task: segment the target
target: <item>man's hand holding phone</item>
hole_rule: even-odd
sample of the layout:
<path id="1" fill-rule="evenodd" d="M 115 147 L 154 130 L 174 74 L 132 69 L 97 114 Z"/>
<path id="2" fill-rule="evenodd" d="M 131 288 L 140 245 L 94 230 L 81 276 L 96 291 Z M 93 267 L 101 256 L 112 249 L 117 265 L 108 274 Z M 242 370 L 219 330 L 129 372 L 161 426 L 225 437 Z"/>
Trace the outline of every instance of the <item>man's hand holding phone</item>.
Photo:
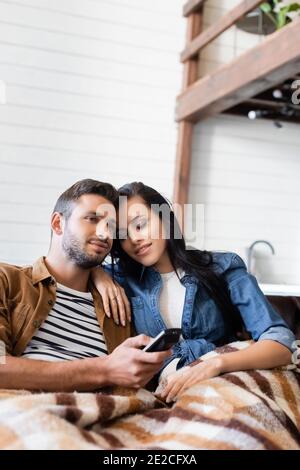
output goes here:
<path id="1" fill-rule="evenodd" d="M 171 345 L 166 349 L 158 351 L 154 351 L 150 354 L 142 349 L 149 344 L 153 344 L 153 340 L 144 334 L 129 338 L 122 343 L 106 358 L 107 365 L 104 370 L 107 380 L 107 385 L 117 385 L 137 388 L 142 387 L 147 384 L 150 380 L 163 366 L 165 361 L 171 354 Z M 103 360 L 102 362 L 102 369 L 103 367 Z"/>

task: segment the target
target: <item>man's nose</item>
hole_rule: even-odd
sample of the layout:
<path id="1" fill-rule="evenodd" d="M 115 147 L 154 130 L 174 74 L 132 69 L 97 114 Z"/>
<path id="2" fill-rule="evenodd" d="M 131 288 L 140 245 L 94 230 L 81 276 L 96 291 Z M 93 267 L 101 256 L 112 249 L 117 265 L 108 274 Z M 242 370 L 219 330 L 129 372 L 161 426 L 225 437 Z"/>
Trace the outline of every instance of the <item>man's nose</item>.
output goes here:
<path id="1" fill-rule="evenodd" d="M 106 231 L 106 229 L 102 227 L 102 228 L 96 231 L 96 234 L 98 238 L 102 241 L 107 241 L 109 238 L 109 233 L 107 229 Z"/>
<path id="2" fill-rule="evenodd" d="M 97 237 L 102 241 L 107 241 L 109 237 L 108 236 L 107 234 L 99 233 L 97 233 Z"/>

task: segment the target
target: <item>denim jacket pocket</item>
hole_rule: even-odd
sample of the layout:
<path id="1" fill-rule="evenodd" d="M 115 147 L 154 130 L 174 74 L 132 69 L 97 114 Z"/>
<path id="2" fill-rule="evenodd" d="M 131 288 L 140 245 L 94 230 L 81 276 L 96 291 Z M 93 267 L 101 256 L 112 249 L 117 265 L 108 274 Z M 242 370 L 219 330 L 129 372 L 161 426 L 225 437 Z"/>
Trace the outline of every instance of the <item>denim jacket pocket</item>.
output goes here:
<path id="1" fill-rule="evenodd" d="M 154 336 L 158 333 L 155 333 L 155 324 L 153 318 L 150 313 L 149 316 L 149 311 L 146 304 L 144 300 L 141 296 L 130 297 L 131 304 L 133 320 L 135 328 L 137 334 L 146 334 L 150 336 Z"/>
<path id="2" fill-rule="evenodd" d="M 133 310 L 138 309 L 140 309 L 144 307 L 144 303 L 142 297 L 140 296 L 135 296 L 137 297 L 132 297 L 131 296 L 130 301 L 132 305 L 132 308 Z"/>
<path id="3" fill-rule="evenodd" d="M 221 314 L 213 299 L 208 298 L 203 302 L 202 301 L 201 306 L 199 306 L 197 318 L 197 332 L 200 337 L 213 339 L 215 340 L 224 335 L 225 328 L 224 327 L 224 322 Z"/>

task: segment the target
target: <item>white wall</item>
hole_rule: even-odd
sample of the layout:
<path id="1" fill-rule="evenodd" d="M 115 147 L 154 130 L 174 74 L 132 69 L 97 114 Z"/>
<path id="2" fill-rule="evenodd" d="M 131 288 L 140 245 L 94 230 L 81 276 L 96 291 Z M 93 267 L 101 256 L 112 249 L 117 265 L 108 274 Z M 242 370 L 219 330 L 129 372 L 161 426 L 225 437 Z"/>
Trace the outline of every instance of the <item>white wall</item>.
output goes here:
<path id="1" fill-rule="evenodd" d="M 126 182 L 139 179 L 171 196 L 172 192 L 177 135 L 174 120 L 175 97 L 180 90 L 182 77 L 179 54 L 184 45 L 185 23 L 182 18 L 182 7 L 184 0 L 60 0 L 0 0 L 0 79 L 6 83 L 7 104 L 0 106 L 0 261 L 21 264 L 31 263 L 35 258 L 47 252 L 49 237 L 49 221 L 51 210 L 59 194 L 77 180 L 87 177 L 108 181 L 118 186 Z"/>
<path id="2" fill-rule="evenodd" d="M 300 157 L 300 138 L 299 125 L 286 123 L 282 129 L 277 129 L 271 121 L 262 120 L 254 121 L 242 117 L 222 115 L 205 121 L 196 125 L 193 138 L 193 151 L 191 177 L 190 202 L 204 204 L 205 218 L 203 247 L 210 250 L 226 250 L 238 252 L 246 261 L 248 248 L 256 239 L 264 239 L 273 243 L 276 253 L 273 257 L 268 247 L 258 245 L 255 251 L 257 252 L 256 272 L 261 281 L 300 284 Z"/>
<path id="3" fill-rule="evenodd" d="M 292 124 L 284 124 L 284 129 L 277 130 L 270 121 L 260 120 L 254 122 L 242 117 L 220 115 L 197 125 L 194 130 L 190 202 L 204 204 L 205 221 L 203 241 L 198 246 L 213 250 L 228 250 L 238 252 L 247 262 L 248 248 L 256 239 L 268 239 L 274 246 L 276 253 L 273 257 L 268 247 L 261 245 L 256 246 L 253 268 L 259 280 L 266 282 L 300 284 L 300 204 L 300 137 L 299 126 Z M 199 70 L 200 77 L 217 69 L 220 64 L 227 63 L 248 49 L 255 46 L 266 38 L 262 36 L 246 33 L 233 26 L 203 50 L 200 55 Z M 205 28 L 238 4 L 241 0 L 206 0 L 204 12 L 204 24 Z"/>

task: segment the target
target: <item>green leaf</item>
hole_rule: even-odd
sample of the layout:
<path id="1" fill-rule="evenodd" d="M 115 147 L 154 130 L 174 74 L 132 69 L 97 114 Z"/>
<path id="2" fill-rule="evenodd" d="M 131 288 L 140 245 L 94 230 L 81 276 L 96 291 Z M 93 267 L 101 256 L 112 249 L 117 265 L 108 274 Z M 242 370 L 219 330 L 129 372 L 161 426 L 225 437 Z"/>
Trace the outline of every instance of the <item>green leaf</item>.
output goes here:
<path id="1" fill-rule="evenodd" d="M 270 13 L 272 10 L 272 8 L 270 4 L 266 2 L 265 2 L 260 5 L 260 9 L 265 13 Z"/>
<path id="2" fill-rule="evenodd" d="M 277 30 L 283 27 L 288 23 L 289 23 L 293 20 L 287 15 L 291 12 L 295 12 L 299 11 L 300 16 L 300 1 L 293 2 L 286 6 L 282 5 L 282 0 L 271 0 L 268 2 L 264 2 L 260 5 L 260 9 L 264 12 L 264 14 L 268 16 L 276 26 Z M 274 12 L 274 9 L 277 5 L 278 13 Z"/>
<path id="3" fill-rule="evenodd" d="M 295 11 L 300 10 L 300 3 L 294 3 L 289 6 L 289 11 Z"/>
<path id="4" fill-rule="evenodd" d="M 288 14 L 289 7 L 286 7 L 281 9 L 277 16 L 277 28 L 279 29 L 286 25 L 287 21 L 289 21 L 288 17 L 287 16 L 287 12 Z"/>

